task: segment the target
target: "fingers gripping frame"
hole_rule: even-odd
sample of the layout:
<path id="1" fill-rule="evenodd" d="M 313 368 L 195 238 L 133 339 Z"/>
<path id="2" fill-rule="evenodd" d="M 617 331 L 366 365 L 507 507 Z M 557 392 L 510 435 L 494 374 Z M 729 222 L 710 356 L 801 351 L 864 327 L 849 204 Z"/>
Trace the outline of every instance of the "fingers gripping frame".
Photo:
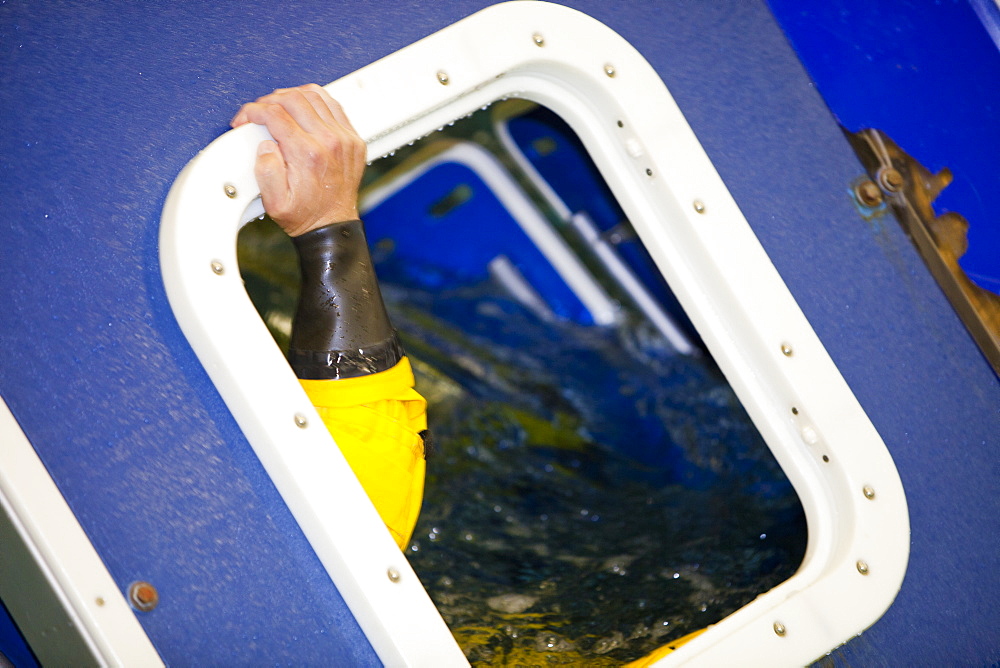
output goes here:
<path id="1" fill-rule="evenodd" d="M 656 72 L 625 40 L 603 25 L 574 10 L 542 2 L 513 2 L 493 6 L 327 86 L 369 145 L 370 159 L 383 155 L 496 100 L 515 95 L 543 104 L 561 115 L 581 137 L 646 246 L 799 494 L 810 527 L 807 554 L 798 573 L 662 660 L 660 665 L 761 663 L 769 666 L 807 663 L 864 630 L 882 615 L 898 592 L 908 559 L 909 525 L 902 484 L 887 449 L 790 294 Z M 268 136 L 260 126 L 244 126 L 219 137 L 183 170 L 168 196 L 161 227 L 161 264 L 166 290 L 180 325 L 311 544 L 382 659 L 388 664 L 441 665 L 465 663 L 461 652 L 322 425 L 244 291 L 237 265 L 235 240 L 240 226 L 262 212 L 253 170 L 257 144 Z"/>

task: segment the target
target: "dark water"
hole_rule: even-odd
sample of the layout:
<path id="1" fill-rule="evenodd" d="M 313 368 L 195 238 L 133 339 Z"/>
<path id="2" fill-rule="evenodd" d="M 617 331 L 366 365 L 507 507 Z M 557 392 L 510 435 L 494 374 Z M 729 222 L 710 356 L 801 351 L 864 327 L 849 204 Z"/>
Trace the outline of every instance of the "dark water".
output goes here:
<path id="1" fill-rule="evenodd" d="M 805 551 L 805 525 L 799 501 L 727 384 L 708 359 L 668 356 L 656 336 L 638 325 L 604 329 L 540 321 L 487 284 L 432 295 L 393 284 L 390 268 L 383 292 L 418 374 L 418 388 L 428 397 L 436 451 L 429 459 L 426 502 L 407 556 L 471 662 L 477 665 L 618 665 L 719 620 L 794 574 Z"/>

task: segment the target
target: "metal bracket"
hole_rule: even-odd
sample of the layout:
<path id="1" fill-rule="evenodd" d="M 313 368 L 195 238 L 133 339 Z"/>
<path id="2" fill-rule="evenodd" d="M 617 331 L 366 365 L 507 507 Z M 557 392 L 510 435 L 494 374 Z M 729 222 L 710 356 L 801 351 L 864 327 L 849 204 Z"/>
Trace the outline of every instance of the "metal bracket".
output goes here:
<path id="1" fill-rule="evenodd" d="M 958 261 L 967 249 L 968 222 L 958 213 L 949 212 L 937 217 L 930 204 L 952 180 L 952 174 L 946 167 L 934 175 L 879 130 L 864 129 L 856 133 L 845 133 L 870 177 L 880 188 L 887 203 L 907 235 L 913 242 L 929 269 L 996 373 L 1000 376 L 1000 296 L 978 286 L 968 278 Z M 872 183 L 868 180 L 866 189 L 856 187 L 855 192 L 864 205 Z"/>

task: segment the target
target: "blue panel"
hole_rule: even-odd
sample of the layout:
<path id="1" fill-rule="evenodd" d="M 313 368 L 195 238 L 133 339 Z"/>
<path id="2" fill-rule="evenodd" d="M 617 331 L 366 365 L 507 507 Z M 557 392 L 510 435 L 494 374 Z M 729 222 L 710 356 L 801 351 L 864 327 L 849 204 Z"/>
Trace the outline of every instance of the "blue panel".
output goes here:
<path id="1" fill-rule="evenodd" d="M 363 212 L 370 243 L 377 249 L 391 247 L 391 253 L 376 253 L 380 275 L 388 277 L 387 271 L 409 283 L 415 282 L 423 287 L 439 289 L 460 283 L 469 283 L 488 279 L 488 263 L 499 255 L 506 256 L 557 316 L 583 324 L 593 324 L 593 318 L 588 310 L 535 245 L 485 182 L 470 167 L 457 163 L 443 163 L 433 167 L 371 210 Z"/>
<path id="2" fill-rule="evenodd" d="M 12 619 L 5 605 L 0 600 L 0 666 L 5 666 L 4 659 L 16 668 L 37 668 L 38 663 L 25 641 L 20 631 Z"/>
<path id="3" fill-rule="evenodd" d="M 1000 294 L 1000 164 L 995 156 L 1000 155 L 1000 42 L 994 42 L 981 19 L 1000 32 L 1000 8 L 991 0 L 972 0 L 981 9 L 979 16 L 968 0 L 939 0 L 935 2 L 872 2 L 865 0 L 835 0 L 803 3 L 799 0 L 769 0 L 772 8 L 831 110 L 847 129 L 877 128 L 886 132 L 897 144 L 934 172 L 948 166 L 955 179 L 934 204 L 937 212 L 956 211 L 969 220 L 969 249 L 959 262 L 971 279 L 982 287 Z"/>
<path id="4" fill-rule="evenodd" d="M 158 219 L 168 188 L 185 163 L 220 133 L 240 103 L 279 86 L 335 79 L 487 5 L 486 1 L 365 3 L 211 3 L 200 0 L 183 3 L 5 3 L 0 6 L 0 100 L 5 116 L 0 142 L 0 256 L 0 390 L 122 589 L 135 578 L 149 579 L 160 588 L 162 606 L 139 618 L 165 659 L 173 663 L 366 665 L 374 656 L 178 329 L 165 299 L 157 260 Z M 910 569 L 898 600 L 883 620 L 843 652 L 856 665 L 984 665 L 998 660 L 1000 505 L 995 461 L 1000 442 L 1000 384 L 899 229 L 866 223 L 852 207 L 847 185 L 863 172 L 764 3 L 734 0 L 628 4 L 577 0 L 571 3 L 622 33 L 658 69 L 772 259 L 894 455 L 907 491 L 913 529 Z M 956 171 L 955 193 L 967 172 L 948 157 L 924 154 L 914 138 L 886 127 L 897 141 L 933 169 L 948 164 Z M 971 134 L 982 155 L 996 154 L 994 135 L 968 121 L 941 126 Z M 982 225 L 972 206 L 989 192 L 980 187 L 952 207 Z M 946 43 L 950 54 L 975 44 L 968 38 Z"/>

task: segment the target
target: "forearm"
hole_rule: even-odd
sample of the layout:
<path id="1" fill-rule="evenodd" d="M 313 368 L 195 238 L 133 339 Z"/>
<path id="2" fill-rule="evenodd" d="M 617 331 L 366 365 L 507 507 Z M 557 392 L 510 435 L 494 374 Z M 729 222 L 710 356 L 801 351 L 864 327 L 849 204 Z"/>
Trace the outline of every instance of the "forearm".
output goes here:
<path id="1" fill-rule="evenodd" d="M 388 370 L 402 359 L 403 353 L 384 306 L 361 221 L 356 220 L 329 225 L 292 238 L 299 255 L 302 277 L 302 290 L 293 325 L 289 356 L 289 362 L 300 379 L 337 379 L 357 377 Z"/>

